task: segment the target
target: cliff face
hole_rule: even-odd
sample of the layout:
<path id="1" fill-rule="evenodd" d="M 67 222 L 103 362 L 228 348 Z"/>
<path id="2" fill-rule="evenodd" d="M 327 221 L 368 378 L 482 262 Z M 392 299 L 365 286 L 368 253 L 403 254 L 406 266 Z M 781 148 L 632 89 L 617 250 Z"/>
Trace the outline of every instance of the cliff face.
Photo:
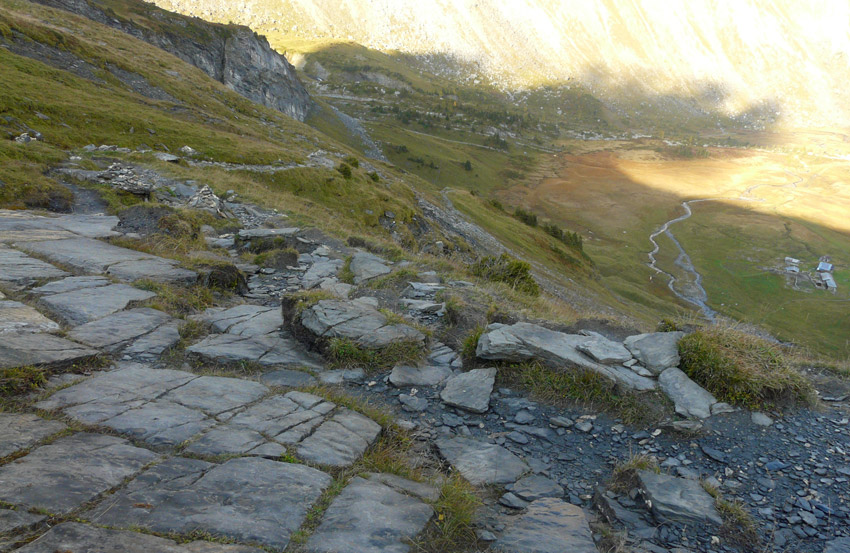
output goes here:
<path id="1" fill-rule="evenodd" d="M 197 67 L 236 92 L 249 99 L 280 111 L 298 120 L 304 120 L 312 106 L 312 101 L 293 68 L 283 56 L 272 50 L 267 40 L 244 26 L 216 24 L 169 12 L 138 0 L 126 0 L 119 5 L 123 13 L 117 13 L 113 8 L 118 6 L 102 0 L 34 0 L 41 4 L 70 11 L 122 31 L 162 49 Z"/>
<path id="2" fill-rule="evenodd" d="M 843 0 L 771 0 L 692 0 L 672 3 L 655 0 L 505 0 L 497 2 L 466 0 L 243 0 L 237 3 L 220 0 L 152 0 L 162 7 L 212 20 L 237 22 L 269 35 L 278 34 L 306 39 L 353 41 L 373 49 L 420 54 L 443 54 L 479 68 L 467 78 L 488 78 L 509 89 L 580 82 L 596 96 L 614 105 L 626 103 L 639 111 L 645 104 L 674 108 L 691 104 L 732 116 L 754 110 L 797 125 L 850 123 L 850 95 L 845 84 L 850 74 L 850 4 Z"/>

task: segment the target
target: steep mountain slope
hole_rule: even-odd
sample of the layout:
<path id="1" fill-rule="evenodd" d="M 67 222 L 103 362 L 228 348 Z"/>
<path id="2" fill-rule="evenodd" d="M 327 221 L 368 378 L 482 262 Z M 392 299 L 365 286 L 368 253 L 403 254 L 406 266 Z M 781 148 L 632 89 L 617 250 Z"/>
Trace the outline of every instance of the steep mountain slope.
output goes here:
<path id="1" fill-rule="evenodd" d="M 706 0 L 674 3 L 645 0 L 596 0 L 592 2 L 513 0 L 509 2 L 381 0 L 377 1 L 251 0 L 235 3 L 212 0 L 154 0 L 163 7 L 209 19 L 242 23 L 270 35 L 281 34 L 340 41 L 353 41 L 375 49 L 419 54 L 436 68 L 451 71 L 460 62 L 466 81 L 490 79 L 507 88 L 580 83 L 619 109 L 705 111 L 737 116 L 742 124 L 760 126 L 776 122 L 809 126 L 850 122 L 845 86 L 850 50 L 850 4 L 838 1 L 797 2 L 793 0 L 720 2 Z"/>
<path id="2" fill-rule="evenodd" d="M 40 3 L 51 7 L 64 9 L 117 29 L 158 47 L 201 69 L 210 76 L 249 99 L 282 112 L 298 120 L 304 120 L 312 105 L 308 94 L 289 63 L 271 48 L 265 38 L 257 35 L 246 27 L 219 25 L 170 13 L 139 1 L 131 2 L 89 1 L 85 0 L 35 0 Z"/>

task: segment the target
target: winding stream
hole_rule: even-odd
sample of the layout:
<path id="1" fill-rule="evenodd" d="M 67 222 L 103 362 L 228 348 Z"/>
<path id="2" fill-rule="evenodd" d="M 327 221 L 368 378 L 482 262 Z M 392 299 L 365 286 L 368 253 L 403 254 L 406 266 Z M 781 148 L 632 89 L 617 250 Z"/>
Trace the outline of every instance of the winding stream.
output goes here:
<path id="1" fill-rule="evenodd" d="M 684 214 L 666 222 L 656 231 L 649 235 L 649 239 L 653 246 L 653 250 L 647 253 L 650 261 L 647 265 L 657 273 L 666 276 L 668 280 L 667 286 L 675 296 L 698 307 L 706 319 L 713 322 L 717 314 L 707 303 L 708 299 L 706 291 L 702 284 L 703 277 L 695 268 L 690 257 L 676 238 L 670 228 L 673 224 L 683 221 L 691 217 L 693 213 L 691 205 L 699 202 L 718 201 L 765 201 L 761 199 L 752 198 L 751 194 L 758 188 L 764 186 L 776 188 L 795 188 L 803 179 L 798 175 L 785 171 L 789 175 L 798 179 L 792 182 L 778 185 L 768 184 L 757 184 L 749 187 L 739 196 L 735 198 L 707 198 L 684 201 L 680 205 L 686 210 Z M 675 245 L 679 252 L 674 264 L 685 272 L 693 277 L 692 285 L 682 287 L 681 291 L 676 288 L 675 284 L 678 279 L 672 274 L 665 271 L 657 266 L 656 254 L 660 251 L 660 246 L 655 239 L 662 234 L 666 234 Z"/>

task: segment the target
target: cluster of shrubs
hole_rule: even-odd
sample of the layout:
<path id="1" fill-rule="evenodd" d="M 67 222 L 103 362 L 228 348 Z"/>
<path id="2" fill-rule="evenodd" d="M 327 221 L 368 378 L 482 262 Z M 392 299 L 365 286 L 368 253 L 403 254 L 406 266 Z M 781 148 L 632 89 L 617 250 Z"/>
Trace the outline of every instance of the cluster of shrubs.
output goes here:
<path id="1" fill-rule="evenodd" d="M 542 230 L 551 236 L 570 247 L 580 252 L 583 252 L 583 239 L 579 233 L 567 231 L 550 222 L 544 222 L 541 226 Z M 514 212 L 515 217 L 527 225 L 533 227 L 538 227 L 538 218 L 536 214 L 518 207 Z M 491 203 L 496 207 L 501 209 L 501 204 L 492 199 Z"/>
<path id="2" fill-rule="evenodd" d="M 503 282 L 515 290 L 531 296 L 539 296 L 540 292 L 539 286 L 531 274 L 529 263 L 516 259 L 506 254 L 498 256 L 484 256 L 472 266 L 472 273 L 477 276 L 493 282 Z"/>

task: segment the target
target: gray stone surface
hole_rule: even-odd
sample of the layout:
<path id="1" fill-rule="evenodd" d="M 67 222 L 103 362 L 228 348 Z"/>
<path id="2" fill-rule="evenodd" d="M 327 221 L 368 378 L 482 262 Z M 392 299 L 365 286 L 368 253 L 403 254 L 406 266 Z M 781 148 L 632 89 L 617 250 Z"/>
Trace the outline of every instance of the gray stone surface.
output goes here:
<path id="1" fill-rule="evenodd" d="M 275 307 L 268 307 L 248 304 L 244 304 L 227 309 L 217 308 L 208 309 L 198 318 L 210 324 L 215 331 L 221 333 L 225 332 L 242 336 L 262 336 L 279 330 L 283 324 L 283 318 L 280 309 Z"/>
<path id="2" fill-rule="evenodd" d="M 340 409 L 333 417 L 322 424 L 296 447 L 296 453 L 298 457 L 307 461 L 323 465 L 335 467 L 344 467 L 353 464 L 377 438 L 381 431 L 380 425 L 367 417 L 348 409 Z"/>
<path id="3" fill-rule="evenodd" d="M 45 509 L 52 513 L 67 513 L 103 492 L 117 485 L 157 457 L 153 452 L 130 445 L 126 440 L 110 436 L 85 433 L 78 433 L 37 448 L 26 456 L 0 467 L 0 501 L 32 508 Z"/>
<path id="4" fill-rule="evenodd" d="M 477 413 L 485 413 L 489 408 L 489 403 L 497 371 L 494 367 L 485 369 L 476 369 L 451 376 L 446 382 L 445 386 L 440 395 L 443 402 L 449 405 Z"/>
<path id="5" fill-rule="evenodd" d="M 342 299 L 348 299 L 354 287 L 353 285 L 341 282 L 337 279 L 333 277 L 326 277 L 319 282 L 319 289 L 327 291 Z"/>
<path id="6" fill-rule="evenodd" d="M 828 541 L 825 545 L 824 553 L 850 553 L 850 537 L 844 537 Z"/>
<path id="7" fill-rule="evenodd" d="M 711 417 L 711 408 L 717 401 L 712 395 L 687 376 L 684 372 L 677 368 L 671 367 L 661 373 L 658 380 L 661 390 L 674 402 L 676 412 L 685 417 L 693 417 L 703 419 Z"/>
<path id="8" fill-rule="evenodd" d="M 305 273 L 303 277 L 304 288 L 309 289 L 319 285 L 325 279 L 333 276 L 337 274 L 344 264 L 342 260 L 332 259 L 334 260 L 326 259 L 315 262 Z"/>
<path id="9" fill-rule="evenodd" d="M 260 378 L 261 382 L 269 386 L 294 387 L 303 387 L 315 385 L 318 381 L 314 376 L 304 371 L 288 369 L 281 369 L 263 374 Z"/>
<path id="10" fill-rule="evenodd" d="M 0 458 L 2 458 L 32 446 L 42 440 L 67 428 L 65 424 L 59 421 L 43 419 L 33 414 L 21 413 L 6 413 L 0 412 Z"/>
<path id="11" fill-rule="evenodd" d="M 518 497 L 526 501 L 534 501 L 545 497 L 562 498 L 564 495 L 564 489 L 557 483 L 551 479 L 539 474 L 534 474 L 521 479 L 513 484 L 506 486 L 506 489 L 510 491 Z"/>
<path id="12" fill-rule="evenodd" d="M 190 444 L 185 451 L 199 455 L 213 456 L 222 455 L 236 455 L 243 454 L 265 443 L 264 437 L 256 431 L 244 428 L 236 428 L 226 425 L 212 429 Z"/>
<path id="13" fill-rule="evenodd" d="M 65 323 L 72 326 L 81 325 L 104 317 L 126 308 L 131 302 L 142 301 L 157 296 L 152 292 L 143 290 L 124 284 L 111 284 L 104 286 L 79 288 L 68 292 L 45 295 L 41 301 L 49 310 L 53 314 Z"/>
<path id="14" fill-rule="evenodd" d="M 74 522 L 66 522 L 52 528 L 37 540 L 15 551 L 19 553 L 54 553 L 61 552 L 86 553 L 260 553 L 264 550 L 252 547 L 197 541 L 179 545 L 175 542 L 167 539 L 137 532 L 106 529 Z"/>
<path id="15" fill-rule="evenodd" d="M 122 355 L 143 359 L 156 359 L 164 352 L 174 346 L 180 340 L 179 325 L 175 320 L 164 324 L 151 332 L 142 336 L 134 341 L 122 351 Z"/>
<path id="16" fill-rule="evenodd" d="M 391 273 L 391 269 L 386 265 L 384 260 L 372 254 L 364 252 L 358 252 L 351 257 L 350 269 L 354 276 L 354 283 L 357 284 Z"/>
<path id="17" fill-rule="evenodd" d="M 690 524 L 698 524 L 711 523 L 719 526 L 722 522 L 720 515 L 715 507 L 714 500 L 702 487 L 699 481 L 675 477 L 664 474 L 657 474 L 651 471 L 638 471 L 639 485 L 653 514 L 660 523 L 667 522 Z"/>
<path id="18" fill-rule="evenodd" d="M 529 470 L 528 465 L 521 459 L 503 447 L 493 444 L 474 439 L 461 437 L 444 437 L 436 440 L 436 445 L 441 455 L 473 485 L 498 484 L 505 484 L 512 483 Z"/>
<path id="19" fill-rule="evenodd" d="M 550 330 L 535 324 L 521 322 L 511 325 L 491 324 L 480 338 L 476 350 L 476 356 L 482 359 L 516 361 L 522 361 L 536 359 L 556 368 L 562 368 L 575 366 L 599 373 L 629 389 L 633 388 L 631 375 L 626 379 L 622 373 L 595 361 L 576 348 L 588 341 L 588 336 L 567 334 Z"/>
<path id="20" fill-rule="evenodd" d="M 319 381 L 324 384 L 333 385 L 340 385 L 349 382 L 354 382 L 363 380 L 366 376 L 365 371 L 361 368 L 354 368 L 350 369 L 336 369 L 323 371 L 318 374 Z"/>
<path id="21" fill-rule="evenodd" d="M 601 336 L 593 336 L 586 339 L 588 340 L 576 347 L 578 350 L 586 354 L 596 361 L 608 365 L 624 363 L 632 359 L 632 353 L 621 343 L 610 340 Z"/>
<path id="22" fill-rule="evenodd" d="M 316 355 L 306 351 L 302 345 L 295 340 L 287 336 L 269 335 L 249 337 L 231 334 L 215 334 L 206 337 L 199 342 L 188 347 L 186 351 L 206 359 L 229 362 L 247 361 L 254 361 L 267 366 L 276 365 L 317 369 L 321 369 L 323 365 L 321 359 Z"/>
<path id="23" fill-rule="evenodd" d="M 42 333 L 20 332 L 9 332 L 0 334 L 0 368 L 18 367 L 27 365 L 48 366 L 69 364 L 87 359 L 97 355 L 98 351 L 84 345 L 60 337 Z"/>
<path id="24" fill-rule="evenodd" d="M 669 367 L 678 367 L 680 360 L 678 352 L 678 341 L 684 336 L 684 332 L 662 332 L 637 335 L 628 337 L 623 343 L 642 365 L 657 375 Z"/>
<path id="25" fill-rule="evenodd" d="M 0 245 L 0 284 L 15 290 L 23 289 L 40 280 L 67 276 L 68 273 L 50 264 L 27 255 L 19 251 Z"/>
<path id="26" fill-rule="evenodd" d="M 138 260 L 122 262 L 110 265 L 106 273 L 118 279 L 131 282 L 142 279 L 146 279 L 161 282 L 186 285 L 196 282 L 199 275 L 193 271 L 179 267 L 174 260 L 156 257 L 152 259 L 147 258 Z"/>
<path id="27" fill-rule="evenodd" d="M 254 457 L 233 459 L 220 465 L 180 457 L 169 459 L 147 470 L 88 514 L 94 523 L 124 528 L 136 525 L 157 532 L 175 532 L 183 534 L 199 530 L 245 542 L 251 542 L 282 549 L 288 545 L 291 534 L 302 525 L 307 512 L 332 481 L 329 475 L 307 466 Z"/>
<path id="28" fill-rule="evenodd" d="M 432 486 L 427 484 L 406 479 L 390 473 L 367 473 L 361 476 L 369 480 L 379 482 L 407 495 L 410 495 L 428 501 L 437 501 L 440 496 L 440 490 Z"/>
<path id="29" fill-rule="evenodd" d="M 38 287 L 32 289 L 31 292 L 41 295 L 59 294 L 87 288 L 103 287 L 112 283 L 107 277 L 99 276 L 71 276 L 59 280 L 53 281 Z"/>
<path id="30" fill-rule="evenodd" d="M 394 342 L 412 342 L 423 345 L 425 339 L 424 335 L 410 326 L 402 324 L 389 324 L 386 316 L 374 308 L 361 302 L 336 300 L 321 300 L 316 304 L 304 310 L 301 316 L 301 325 L 317 336 L 327 338 L 347 338 L 366 348 L 383 348 Z"/>
<path id="31" fill-rule="evenodd" d="M 528 506 L 527 511 L 516 519 L 493 545 L 491 550 L 507 553 L 598 553 L 582 508 L 554 498 L 544 498 L 533 502 Z"/>
<path id="32" fill-rule="evenodd" d="M 250 240 L 260 238 L 288 237 L 293 236 L 299 232 L 299 228 L 295 227 L 289 227 L 287 228 L 265 228 L 243 229 L 238 232 L 238 235 L 241 240 Z"/>
<path id="33" fill-rule="evenodd" d="M 183 385 L 173 389 L 162 397 L 163 400 L 174 402 L 193 409 L 197 409 L 214 416 L 237 408 L 256 401 L 269 392 L 268 388 L 260 383 L 242 379 L 212 376 L 201 376 L 190 381 Z"/>
<path id="34" fill-rule="evenodd" d="M 436 366 L 414 367 L 403 365 L 399 365 L 394 367 L 389 377 L 390 383 L 397 387 L 412 386 L 435 386 L 444 382 L 452 373 L 451 369 L 446 366 Z"/>
<path id="35" fill-rule="evenodd" d="M 55 322 L 49 319 L 30 306 L 16 301 L 0 299 L 0 334 L 15 332 L 51 332 L 59 329 L 59 325 Z"/>
<path id="36" fill-rule="evenodd" d="M 69 337 L 84 344 L 109 351 L 118 351 L 129 342 L 137 339 L 155 330 L 166 323 L 172 322 L 172 318 L 164 312 L 149 308 L 138 308 L 119 312 L 76 327 L 68 333 Z"/>
<path id="37" fill-rule="evenodd" d="M 343 551 L 362 553 L 407 553 L 411 548 L 405 541 L 413 538 L 421 532 L 433 515 L 433 509 L 419 499 L 405 495 L 382 483 L 357 477 L 334 500 L 325 513 L 321 523 L 306 544 L 306 550 L 315 553 L 338 553 Z"/>
<path id="38" fill-rule="evenodd" d="M 751 415 L 751 419 L 753 423 L 759 426 L 766 427 L 770 427 L 773 423 L 773 419 L 767 415 L 763 413 L 759 412 L 752 412 Z"/>
<path id="39" fill-rule="evenodd" d="M 30 513 L 23 509 L 12 510 L 10 509 L 0 508 L 0 534 L 14 531 L 23 528 L 31 526 L 47 518 L 45 515 L 34 514 Z"/>

